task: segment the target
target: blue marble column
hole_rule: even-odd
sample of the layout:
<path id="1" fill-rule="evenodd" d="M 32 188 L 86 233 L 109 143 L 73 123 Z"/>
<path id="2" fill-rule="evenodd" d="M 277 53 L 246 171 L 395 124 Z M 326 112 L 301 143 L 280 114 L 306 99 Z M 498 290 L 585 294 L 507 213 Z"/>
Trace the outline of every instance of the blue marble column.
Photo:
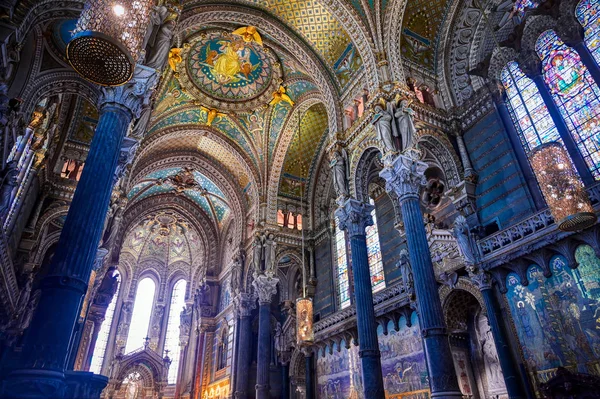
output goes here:
<path id="1" fill-rule="evenodd" d="M 248 377 L 248 371 L 250 367 L 252 343 L 251 342 L 252 333 L 251 328 L 251 313 L 256 305 L 256 298 L 250 294 L 240 293 L 234 300 L 235 308 L 238 315 L 239 337 L 237 351 L 237 364 L 234 398 L 239 399 L 247 399 Z"/>
<path id="2" fill-rule="evenodd" d="M 305 379 L 306 399 L 316 399 L 315 392 L 315 384 L 314 377 L 315 375 L 313 361 L 313 354 L 309 351 L 305 351 L 305 372 L 306 376 Z"/>
<path id="3" fill-rule="evenodd" d="M 400 201 L 410 261 L 412 268 L 414 280 L 414 286 L 427 365 L 432 398 L 462 398 L 457 379 L 447 333 L 428 243 L 423 221 L 423 215 L 420 207 L 419 190 L 426 182 L 424 172 L 428 167 L 426 163 L 415 160 L 403 155 L 384 157 L 384 168 L 379 175 L 386 180 L 386 191 L 395 193 Z"/>
<path id="4" fill-rule="evenodd" d="M 508 395 L 510 399 L 526 398 L 527 396 L 520 381 L 520 375 L 515 364 L 506 334 L 499 321 L 499 307 L 492 291 L 493 281 L 490 275 L 482 270 L 476 273 L 471 272 L 471 279 L 478 287 L 484 300 L 488 321 L 494 340 Z"/>
<path id="5" fill-rule="evenodd" d="M 535 84 L 544 101 L 565 146 L 577 170 L 585 185 L 588 186 L 594 183 L 594 179 L 590 171 L 582 157 L 571 135 L 567 126 L 560 113 L 546 84 L 543 76 L 541 72 L 541 66 L 538 60 L 535 60 L 523 65 L 523 68 Z"/>
<path id="6" fill-rule="evenodd" d="M 81 372 L 66 372 L 70 344 L 97 251 L 111 194 L 114 175 L 123 139 L 133 118 L 138 116 L 143 102 L 148 100 L 156 81 L 156 70 L 138 66 L 134 77 L 127 85 L 111 88 L 103 88 L 99 103 L 99 120 L 82 175 L 73 198 L 52 262 L 48 266 L 48 274 L 40 283 L 41 296 L 30 326 L 26 332 L 21 357 L 16 365 L 5 365 L 15 370 L 5 378 L 1 396 L 11 398 L 62 398 L 76 396 L 90 398 L 98 397 L 107 382 L 107 377 Z"/>
<path id="7" fill-rule="evenodd" d="M 258 347 L 257 360 L 256 399 L 269 399 L 270 395 L 270 372 L 271 348 L 271 327 L 270 322 L 271 318 L 271 314 L 270 310 L 272 297 L 276 294 L 278 279 L 268 275 L 262 274 L 257 276 L 253 282 L 253 285 L 258 295 L 259 310 Z"/>
<path id="8" fill-rule="evenodd" d="M 289 371 L 290 367 L 289 360 L 285 362 L 281 363 L 280 368 L 281 366 L 282 379 L 281 394 L 281 398 L 284 399 L 290 399 L 290 386 Z"/>
<path id="9" fill-rule="evenodd" d="M 356 309 L 359 346 L 359 354 L 362 366 L 364 394 L 365 398 L 376 399 L 385 398 L 379 347 L 377 336 L 377 328 L 373 303 L 372 288 L 366 241 L 365 228 L 373 224 L 371 212 L 374 208 L 372 205 L 363 203 L 354 199 L 349 199 L 334 212 L 339 221 L 339 227 L 347 232 L 350 242 Z"/>

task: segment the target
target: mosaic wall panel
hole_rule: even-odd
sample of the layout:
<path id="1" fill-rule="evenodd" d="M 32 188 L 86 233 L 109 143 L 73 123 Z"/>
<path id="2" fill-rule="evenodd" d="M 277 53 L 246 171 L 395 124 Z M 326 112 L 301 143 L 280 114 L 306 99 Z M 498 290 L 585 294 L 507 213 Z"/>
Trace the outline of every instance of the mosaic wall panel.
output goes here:
<path id="1" fill-rule="evenodd" d="M 378 331 L 378 336 L 386 395 L 387 399 L 398 399 L 402 398 L 419 399 L 429 398 L 428 378 L 417 314 L 412 313 L 412 326 L 408 327 L 404 319 L 400 321 L 400 331 L 395 331 L 390 327 L 388 335 L 384 335 L 380 327 Z M 358 347 L 354 346 L 347 350 L 343 345 L 339 352 L 335 346 L 332 354 L 320 352 L 317 361 L 318 397 L 322 399 L 334 399 L 363 398 L 360 359 L 358 355 Z"/>
<path id="2" fill-rule="evenodd" d="M 522 345 L 524 357 L 529 370 L 535 373 L 540 381 L 546 381 L 553 376 L 557 367 L 564 366 L 576 371 L 600 375 L 600 260 L 595 255 L 591 247 L 585 245 L 577 248 L 576 258 L 580 266 L 576 269 L 569 268 L 565 259 L 557 255 L 549 261 L 553 277 L 545 278 L 540 267 L 533 265 L 527 271 L 529 285 L 523 286 L 516 274 L 507 275 L 507 297 L 519 339 Z"/>

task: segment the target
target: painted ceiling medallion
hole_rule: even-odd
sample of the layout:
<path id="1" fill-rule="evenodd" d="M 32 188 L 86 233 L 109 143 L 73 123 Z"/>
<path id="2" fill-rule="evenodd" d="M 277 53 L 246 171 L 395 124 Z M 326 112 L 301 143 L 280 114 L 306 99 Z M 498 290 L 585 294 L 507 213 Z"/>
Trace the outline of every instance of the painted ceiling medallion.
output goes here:
<path id="1" fill-rule="evenodd" d="M 246 41 L 242 36 L 219 30 L 203 32 L 189 41 L 189 46 L 185 46 L 183 58 L 185 62 L 185 74 L 180 67 L 180 82 L 192 95 L 209 108 L 227 110 L 242 110 L 253 109 L 270 101 L 272 97 L 271 93 L 277 90 L 281 77 L 281 66 L 272 52 L 255 41 Z"/>

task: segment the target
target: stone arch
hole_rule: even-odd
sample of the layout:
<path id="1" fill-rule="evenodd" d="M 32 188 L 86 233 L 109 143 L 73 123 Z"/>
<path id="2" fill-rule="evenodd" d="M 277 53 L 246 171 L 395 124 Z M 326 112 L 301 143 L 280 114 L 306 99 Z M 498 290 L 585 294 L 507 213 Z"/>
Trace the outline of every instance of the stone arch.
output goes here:
<path id="1" fill-rule="evenodd" d="M 514 49 L 505 47 L 498 47 L 493 50 L 490 61 L 490 65 L 488 69 L 488 75 L 492 78 L 499 82 L 503 81 L 502 80 L 501 75 L 504 68 L 509 62 L 517 60 L 518 56 L 517 52 Z"/>
<path id="2" fill-rule="evenodd" d="M 539 36 L 544 32 L 551 29 L 556 30 L 558 26 L 557 21 L 548 15 L 537 15 L 527 18 L 521 39 L 521 54 L 527 58 L 532 57 L 538 59 L 535 46 Z"/>
<path id="3" fill-rule="evenodd" d="M 449 300 L 452 294 L 458 291 L 463 291 L 468 293 L 473 296 L 478 303 L 483 313 L 487 314 L 484 300 L 478 287 L 473 284 L 468 278 L 460 276 L 454 288 L 452 288 L 447 285 L 443 285 L 438 289 L 441 303 L 445 314 L 446 314 L 446 310 L 449 303 Z"/>
<path id="4" fill-rule="evenodd" d="M 309 108 L 318 103 L 323 103 L 323 99 L 316 96 L 311 96 L 296 104 L 289 115 L 282 129 L 274 151 L 267 189 L 267 221 L 276 224 L 277 220 L 277 199 L 279 190 L 279 186 L 283 169 L 285 158 L 294 135 L 297 131 L 301 118 Z"/>
<path id="5" fill-rule="evenodd" d="M 417 145 L 419 149 L 425 150 L 425 156 L 429 155 L 434 159 L 435 163 L 444 173 L 448 185 L 454 187 L 458 185 L 462 179 L 463 171 L 462 164 L 459 159 L 447 137 L 442 133 L 432 129 L 422 129 L 417 132 Z M 430 160 L 429 164 L 432 165 Z"/>

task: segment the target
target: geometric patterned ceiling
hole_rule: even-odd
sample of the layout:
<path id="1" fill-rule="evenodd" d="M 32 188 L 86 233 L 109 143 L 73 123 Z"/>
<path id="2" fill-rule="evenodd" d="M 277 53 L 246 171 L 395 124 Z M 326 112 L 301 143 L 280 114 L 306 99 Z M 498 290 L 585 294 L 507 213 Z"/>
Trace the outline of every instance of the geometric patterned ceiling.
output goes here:
<path id="1" fill-rule="evenodd" d="M 401 47 L 402 56 L 426 68 L 430 71 L 435 71 L 436 54 L 439 29 L 442 24 L 447 13 L 447 9 L 450 3 L 448 0 L 412 0 L 407 2 L 406 8 L 402 24 Z"/>
<path id="2" fill-rule="evenodd" d="M 327 114 L 324 104 L 318 103 L 309 108 L 303 116 L 300 122 L 298 132 L 294 135 L 287 152 L 284 163 L 282 176 L 279 191 L 281 195 L 299 198 L 302 193 L 306 193 L 305 183 L 308 179 L 315 156 L 318 154 L 327 135 L 328 121 Z"/>
<path id="3" fill-rule="evenodd" d="M 215 183 L 197 171 L 178 167 L 173 168 L 168 168 L 154 172 L 148 175 L 132 188 L 128 194 L 128 199 L 132 203 L 151 196 L 166 193 L 174 193 L 186 196 L 198 204 L 215 223 L 219 228 L 231 213 L 227 198 Z"/>

